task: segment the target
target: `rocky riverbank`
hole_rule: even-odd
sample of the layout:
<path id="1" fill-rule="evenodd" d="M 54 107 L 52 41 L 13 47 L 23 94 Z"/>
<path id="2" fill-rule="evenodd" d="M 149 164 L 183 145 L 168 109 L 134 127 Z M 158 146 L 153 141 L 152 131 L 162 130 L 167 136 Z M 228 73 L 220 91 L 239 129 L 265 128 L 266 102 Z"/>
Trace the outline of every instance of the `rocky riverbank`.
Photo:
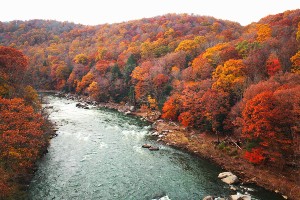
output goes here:
<path id="1" fill-rule="evenodd" d="M 281 194 L 284 199 L 300 199 L 300 190 L 299 175 L 299 171 L 294 174 L 281 173 L 276 170 L 272 171 L 266 167 L 257 167 L 246 161 L 242 158 L 244 150 L 230 144 L 216 144 L 217 137 L 208 133 L 200 133 L 195 130 L 183 127 L 176 123 L 159 120 L 153 124 L 158 135 L 162 135 L 159 139 L 167 144 L 187 151 L 198 156 L 208 159 L 220 166 L 227 171 L 231 171 L 238 175 L 239 178 L 242 185 L 247 184 L 254 184 L 276 192 Z M 220 138 L 221 141 L 226 138 Z"/>
<path id="2" fill-rule="evenodd" d="M 153 135 L 156 136 L 158 141 L 161 141 L 168 145 L 184 150 L 201 157 L 212 161 L 227 171 L 232 171 L 239 177 L 241 185 L 248 184 L 254 184 L 276 192 L 282 195 L 283 199 L 293 199 L 295 200 L 300 199 L 299 169 L 296 169 L 293 173 L 276 170 L 271 170 L 267 166 L 259 167 L 253 165 L 247 162 L 242 158 L 244 150 L 238 146 L 232 144 L 234 141 L 226 143 L 216 143 L 217 137 L 208 133 L 201 133 L 196 130 L 183 127 L 177 123 L 160 119 L 160 113 L 156 111 L 149 111 L 147 112 L 134 109 L 136 108 L 127 104 L 105 103 L 98 103 L 91 101 L 87 98 L 75 96 L 67 94 L 64 97 L 79 101 L 89 106 L 95 106 L 112 109 L 116 110 L 125 114 L 138 116 L 152 123 Z M 225 141 L 227 138 L 220 138 L 221 141 Z"/>

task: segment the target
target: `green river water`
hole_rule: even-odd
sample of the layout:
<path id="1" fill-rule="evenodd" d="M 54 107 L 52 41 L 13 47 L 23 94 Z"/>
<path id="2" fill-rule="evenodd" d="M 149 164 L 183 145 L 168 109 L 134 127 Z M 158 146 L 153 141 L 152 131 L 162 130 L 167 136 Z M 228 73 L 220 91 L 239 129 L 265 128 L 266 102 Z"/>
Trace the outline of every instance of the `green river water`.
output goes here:
<path id="1" fill-rule="evenodd" d="M 34 200 L 88 199 L 113 200 L 145 200 L 158 199 L 163 196 L 167 196 L 173 200 L 183 200 L 196 199 L 200 200 L 207 195 L 212 195 L 224 197 L 237 193 L 230 190 L 228 185 L 220 181 L 217 177 L 222 169 L 207 161 L 157 142 L 150 137 L 150 125 L 135 117 L 130 117 L 114 111 L 93 108 L 86 110 L 75 106 L 77 102 L 48 95 L 48 106 L 54 106 L 49 110 L 51 120 L 57 124 L 58 130 L 58 136 L 52 139 L 47 153 L 38 164 L 38 169 L 30 186 L 29 197 Z M 254 191 L 250 192 L 252 199 L 269 200 L 280 200 L 281 196 L 257 187 L 252 187 Z M 145 142 L 160 147 L 160 151 L 150 151 L 141 147 Z"/>

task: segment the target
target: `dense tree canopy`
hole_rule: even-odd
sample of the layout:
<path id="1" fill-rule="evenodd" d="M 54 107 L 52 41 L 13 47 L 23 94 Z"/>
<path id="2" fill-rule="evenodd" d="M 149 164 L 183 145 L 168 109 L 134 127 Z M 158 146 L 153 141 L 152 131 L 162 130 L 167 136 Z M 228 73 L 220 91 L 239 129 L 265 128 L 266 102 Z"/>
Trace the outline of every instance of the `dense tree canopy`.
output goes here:
<path id="1" fill-rule="evenodd" d="M 37 89 L 53 89 L 85 95 L 97 101 L 129 102 L 136 105 L 160 110 L 164 119 L 177 120 L 184 125 L 212 133 L 217 131 L 226 134 L 236 134 L 246 142 L 249 147 L 244 157 L 255 164 L 271 161 L 289 161 L 285 154 L 294 155 L 299 154 L 294 147 L 299 141 L 299 117 L 298 85 L 300 62 L 300 43 L 299 39 L 300 9 L 266 17 L 257 22 L 243 27 L 237 23 L 201 16 L 183 14 L 179 15 L 173 14 L 109 25 L 87 26 L 51 21 L 33 20 L 24 22 L 16 21 L 0 24 L 0 44 L 8 47 L 0 47 L 0 96 L 5 97 L 15 97 L 14 93 L 16 81 L 23 81 L 23 72 Z M 17 50 L 10 48 L 15 47 L 21 50 L 29 57 L 29 61 Z M 17 68 L 21 73 L 14 73 Z M 27 61 L 30 65 L 26 71 Z"/>
<path id="2" fill-rule="evenodd" d="M 1 174 L 0 183 L 0 199 L 6 199 L 13 194 L 18 195 L 16 192 L 19 185 L 25 179 L 23 178 L 32 173 L 32 169 L 41 154 L 41 150 L 47 145 L 47 138 L 43 129 L 44 127 L 44 121 L 41 114 L 37 113 L 40 111 L 40 105 L 37 93 L 31 86 L 25 84 L 24 75 L 28 66 L 28 60 L 26 56 L 18 50 L 8 47 L 0 46 L 0 170 Z"/>

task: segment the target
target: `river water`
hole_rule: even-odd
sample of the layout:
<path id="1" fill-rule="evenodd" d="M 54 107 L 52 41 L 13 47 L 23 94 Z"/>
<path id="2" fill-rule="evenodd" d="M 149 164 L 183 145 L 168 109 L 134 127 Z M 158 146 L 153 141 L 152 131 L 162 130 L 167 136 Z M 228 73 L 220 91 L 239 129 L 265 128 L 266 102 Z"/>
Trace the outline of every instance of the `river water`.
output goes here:
<path id="1" fill-rule="evenodd" d="M 58 97 L 48 96 L 48 106 L 54 106 L 49 110 L 51 120 L 57 124 L 58 130 L 58 136 L 52 140 L 47 153 L 38 164 L 38 168 L 29 190 L 29 197 L 34 200 L 63 199 L 72 199 L 129 200 L 151 200 L 167 195 L 171 200 L 201 199 L 207 195 L 226 196 L 236 193 L 229 190 L 229 186 L 217 179 L 217 175 L 223 170 L 207 161 L 197 158 L 186 153 L 158 143 L 149 136 L 150 125 L 134 117 L 130 117 L 114 111 L 93 108 L 88 110 L 75 107 L 77 102 Z M 254 187 L 255 191 L 250 193 L 254 199 L 281 199 L 279 195 Z M 160 151 L 150 151 L 141 147 L 145 142 L 160 147 Z"/>

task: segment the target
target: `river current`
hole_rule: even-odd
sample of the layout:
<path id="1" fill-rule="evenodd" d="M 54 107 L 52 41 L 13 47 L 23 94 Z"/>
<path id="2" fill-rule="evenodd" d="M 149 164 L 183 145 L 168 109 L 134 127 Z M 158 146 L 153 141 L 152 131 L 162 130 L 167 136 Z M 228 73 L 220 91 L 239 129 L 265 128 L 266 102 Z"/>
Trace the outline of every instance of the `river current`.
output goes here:
<path id="1" fill-rule="evenodd" d="M 38 169 L 30 186 L 29 193 L 29 198 L 35 200 L 87 199 L 96 200 L 145 200 L 158 199 L 163 196 L 167 196 L 173 200 L 201 199 L 205 196 L 212 195 L 224 197 L 236 193 L 230 190 L 228 186 L 217 178 L 222 169 L 207 161 L 157 142 L 150 135 L 150 125 L 135 117 L 131 117 L 111 110 L 94 108 L 88 109 L 77 108 L 75 101 L 47 95 L 48 102 L 47 106 L 54 106 L 49 111 L 51 120 L 56 123 L 58 136 L 52 139 L 47 153 L 38 164 Z M 255 190 L 250 193 L 253 199 L 266 200 L 270 199 L 274 200 L 281 199 L 279 195 L 269 192 L 257 187 L 251 187 Z M 160 151 L 150 151 L 141 147 L 145 142 L 160 147 Z"/>

